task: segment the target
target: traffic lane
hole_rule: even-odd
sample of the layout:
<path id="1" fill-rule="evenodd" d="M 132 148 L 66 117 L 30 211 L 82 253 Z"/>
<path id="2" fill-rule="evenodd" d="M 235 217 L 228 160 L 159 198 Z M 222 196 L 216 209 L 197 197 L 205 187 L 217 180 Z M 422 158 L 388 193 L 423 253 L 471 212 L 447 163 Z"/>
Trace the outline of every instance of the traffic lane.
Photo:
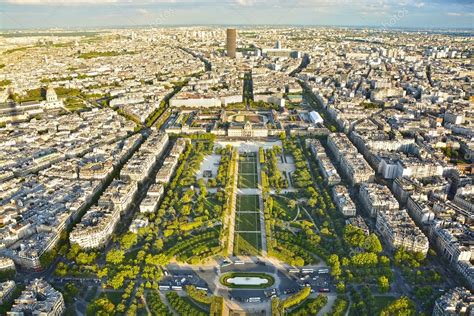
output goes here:
<path id="1" fill-rule="evenodd" d="M 228 295 L 230 300 L 234 300 L 240 302 L 247 302 L 249 298 L 254 298 L 258 297 L 263 301 L 267 299 L 265 295 L 264 290 L 260 289 L 228 289 Z"/>
<path id="2" fill-rule="evenodd" d="M 248 263 L 240 265 L 238 265 L 234 264 L 226 266 L 220 268 L 221 273 L 232 272 L 261 272 L 272 273 L 276 270 L 275 269 L 274 267 L 260 264 L 252 263 Z"/>

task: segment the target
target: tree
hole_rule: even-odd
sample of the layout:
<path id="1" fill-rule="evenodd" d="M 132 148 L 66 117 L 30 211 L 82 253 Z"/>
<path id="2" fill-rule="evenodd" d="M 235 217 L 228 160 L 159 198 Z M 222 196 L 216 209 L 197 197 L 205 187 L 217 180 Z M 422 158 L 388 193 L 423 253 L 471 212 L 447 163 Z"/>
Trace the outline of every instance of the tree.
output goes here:
<path id="1" fill-rule="evenodd" d="M 297 201 L 292 199 L 293 200 L 290 200 L 288 201 L 288 205 L 290 209 L 295 209 L 297 205 Z"/>
<path id="2" fill-rule="evenodd" d="M 337 283 L 336 287 L 336 291 L 339 293 L 344 293 L 346 291 L 346 287 L 344 282 L 342 281 L 341 281 Z"/>
<path id="3" fill-rule="evenodd" d="M 297 305 L 305 300 L 309 295 L 311 291 L 311 287 L 303 287 L 300 291 L 284 300 L 282 303 L 283 310 L 291 307 Z"/>
<path id="4" fill-rule="evenodd" d="M 97 274 L 98 278 L 102 278 L 107 276 L 108 274 L 108 268 L 106 267 L 102 269 L 97 272 Z"/>
<path id="5" fill-rule="evenodd" d="M 116 275 L 110 280 L 109 281 L 110 286 L 111 286 L 116 290 L 122 287 L 124 282 L 124 276 L 120 273 Z"/>
<path id="6" fill-rule="evenodd" d="M 85 252 L 82 252 L 78 254 L 75 260 L 78 265 L 89 265 L 93 263 L 96 257 L 96 253 L 91 253 L 89 254 Z"/>
<path id="7" fill-rule="evenodd" d="M 354 255 L 351 259 L 352 264 L 356 266 L 365 267 L 370 267 L 375 266 L 378 262 L 378 258 L 376 254 L 374 253 L 359 253 Z"/>
<path id="8" fill-rule="evenodd" d="M 312 198 L 309 198 L 307 202 L 308 206 L 312 207 L 313 209 L 316 206 L 318 201 L 317 198 L 316 198 L 310 197 Z"/>
<path id="9" fill-rule="evenodd" d="M 161 239 L 157 239 L 154 243 L 155 248 L 157 251 L 161 251 L 163 247 L 164 243 L 162 239 L 160 238 Z"/>
<path id="10" fill-rule="evenodd" d="M 69 260 L 74 260 L 77 256 L 81 249 L 79 245 L 78 244 L 72 243 L 69 249 L 69 251 L 66 257 Z"/>
<path id="11" fill-rule="evenodd" d="M 114 314 L 115 306 L 111 301 L 104 297 L 101 297 L 95 300 L 87 306 L 87 314 L 90 315 L 112 315 Z"/>
<path id="12" fill-rule="evenodd" d="M 68 271 L 68 267 L 65 263 L 61 262 L 59 262 L 56 268 L 55 273 L 57 275 L 61 277 L 63 277 L 67 275 Z"/>
<path id="13" fill-rule="evenodd" d="M 384 256 L 380 256 L 379 261 L 382 266 L 389 266 L 390 264 L 390 259 L 388 257 Z"/>
<path id="14" fill-rule="evenodd" d="M 366 239 L 364 245 L 364 247 L 367 251 L 376 253 L 380 253 L 382 250 L 382 246 L 378 237 L 373 233 L 371 233 Z"/>
<path id="15" fill-rule="evenodd" d="M 331 267 L 331 275 L 336 278 L 337 278 L 341 275 L 342 271 L 341 271 L 339 258 L 337 254 L 332 254 L 329 258 L 328 263 Z"/>
<path id="16" fill-rule="evenodd" d="M 106 256 L 106 262 L 114 264 L 119 264 L 123 261 L 124 257 L 124 251 L 122 250 L 117 249 L 113 249 L 109 251 Z"/>
<path id="17" fill-rule="evenodd" d="M 416 311 L 414 305 L 414 304 L 411 300 L 406 297 L 401 297 L 393 302 L 382 310 L 380 313 L 380 316 L 399 316 L 397 315 L 409 316 L 416 315 Z"/>
<path id="18" fill-rule="evenodd" d="M 381 275 L 378 279 L 379 292 L 384 293 L 389 291 L 390 287 L 389 279 L 385 276 Z"/>
<path id="19" fill-rule="evenodd" d="M 332 309 L 329 315 L 336 316 L 341 316 L 345 315 L 346 310 L 348 306 L 348 301 L 346 297 L 344 296 L 338 296 L 332 307 Z"/>
<path id="20" fill-rule="evenodd" d="M 396 266 L 408 266 L 412 268 L 418 268 L 423 260 L 425 256 L 421 253 L 411 252 L 407 251 L 403 248 L 398 248 L 396 252 L 394 257 Z"/>
<path id="21" fill-rule="evenodd" d="M 127 233 L 123 235 L 120 241 L 121 248 L 124 250 L 127 250 L 134 246 L 138 241 L 138 237 L 137 234 L 131 232 L 127 232 Z"/>

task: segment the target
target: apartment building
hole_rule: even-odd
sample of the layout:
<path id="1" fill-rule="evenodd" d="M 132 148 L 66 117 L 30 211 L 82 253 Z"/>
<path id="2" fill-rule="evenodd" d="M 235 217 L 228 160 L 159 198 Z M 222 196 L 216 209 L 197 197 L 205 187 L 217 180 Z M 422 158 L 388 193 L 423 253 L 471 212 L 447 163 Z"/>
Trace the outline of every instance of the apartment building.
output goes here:
<path id="1" fill-rule="evenodd" d="M 399 209 L 399 205 L 397 200 L 393 196 L 389 189 L 386 186 L 373 183 L 363 183 L 360 187 L 359 192 L 359 196 L 363 206 L 366 208 L 370 215 L 370 216 L 375 218 L 380 211 L 391 211 L 395 212 Z"/>
<path id="2" fill-rule="evenodd" d="M 429 249 L 429 242 L 427 238 L 415 224 L 406 211 L 407 210 L 400 210 L 396 211 L 390 210 L 386 211 L 382 210 L 377 213 L 376 224 L 376 229 L 385 240 L 389 246 L 393 249 L 401 248 L 402 247 L 408 251 L 417 252 L 426 255 Z"/>
<path id="3" fill-rule="evenodd" d="M 474 314 L 474 296 L 471 291 L 461 287 L 451 289 L 436 300 L 433 311 L 432 316 L 441 316 L 470 315 Z"/>
<path id="4" fill-rule="evenodd" d="M 344 216 L 348 217 L 352 217 L 356 215 L 356 208 L 355 204 L 350 197 L 349 192 L 345 186 L 341 185 L 337 185 L 332 188 L 332 193 L 333 199 L 335 202 L 338 209 Z"/>
<path id="5" fill-rule="evenodd" d="M 11 309 L 6 316 L 42 315 L 40 316 L 61 316 L 64 312 L 66 307 L 62 294 L 45 281 L 41 279 L 36 279 L 31 281 L 22 292 L 19 298 L 15 299 L 14 303 Z"/>
<path id="6" fill-rule="evenodd" d="M 11 299 L 13 292 L 16 286 L 16 284 L 14 281 L 10 280 L 0 283 L 0 304 L 3 304 L 7 302 Z"/>
<path id="7" fill-rule="evenodd" d="M 109 205 L 95 206 L 90 209 L 83 217 L 80 223 L 75 226 L 69 237 L 70 242 L 77 244 L 82 248 L 89 249 L 101 248 L 107 243 L 114 231 L 120 219 L 120 211 L 113 208 L 111 202 Z"/>

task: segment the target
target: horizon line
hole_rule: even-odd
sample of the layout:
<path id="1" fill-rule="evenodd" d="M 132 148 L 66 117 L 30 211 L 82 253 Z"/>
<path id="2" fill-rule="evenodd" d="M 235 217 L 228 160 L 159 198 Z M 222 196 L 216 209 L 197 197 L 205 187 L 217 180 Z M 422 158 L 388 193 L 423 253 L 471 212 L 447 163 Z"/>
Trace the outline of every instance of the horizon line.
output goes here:
<path id="1" fill-rule="evenodd" d="M 96 26 L 44 27 L 36 27 L 14 28 L 4 27 L 0 26 L 0 32 L 9 32 L 31 30 L 29 31 L 60 30 L 81 30 L 114 29 L 141 29 L 162 28 L 185 27 L 233 27 L 237 26 L 246 28 L 251 27 L 287 27 L 310 28 L 337 28 L 360 29 L 364 29 L 381 31 L 385 30 L 398 31 L 396 30 L 429 31 L 447 31 L 452 30 L 474 32 L 474 26 L 470 27 L 445 27 L 441 26 L 437 27 L 423 26 L 408 26 L 386 27 L 378 25 L 345 25 L 323 24 L 257 24 L 234 24 L 208 23 L 206 24 L 169 24 L 149 25 L 145 24 L 141 25 L 110 25 Z"/>

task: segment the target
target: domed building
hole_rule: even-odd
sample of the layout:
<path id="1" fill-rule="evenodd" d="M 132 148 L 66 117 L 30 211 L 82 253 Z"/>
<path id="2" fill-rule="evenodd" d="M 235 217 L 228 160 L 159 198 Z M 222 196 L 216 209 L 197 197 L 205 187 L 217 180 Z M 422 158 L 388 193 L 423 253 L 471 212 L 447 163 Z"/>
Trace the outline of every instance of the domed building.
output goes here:
<path id="1" fill-rule="evenodd" d="M 58 108 L 63 107 L 63 105 L 64 105 L 62 101 L 58 99 L 58 97 L 54 89 L 55 88 L 49 87 L 48 88 L 46 92 L 46 101 L 44 104 L 47 109 Z"/>

